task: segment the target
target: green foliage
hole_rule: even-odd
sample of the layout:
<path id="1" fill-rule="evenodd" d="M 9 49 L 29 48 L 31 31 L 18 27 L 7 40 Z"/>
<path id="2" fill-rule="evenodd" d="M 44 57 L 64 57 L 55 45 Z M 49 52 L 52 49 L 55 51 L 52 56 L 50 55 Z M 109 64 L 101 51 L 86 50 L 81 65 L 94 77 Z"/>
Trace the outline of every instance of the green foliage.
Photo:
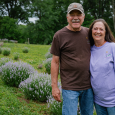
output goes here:
<path id="1" fill-rule="evenodd" d="M 64 103 L 60 102 L 55 101 L 52 97 L 52 100 L 54 101 L 50 102 L 50 108 L 49 106 L 50 111 L 50 115 L 55 115 L 53 114 L 58 115 L 62 115 L 62 106 L 63 104 Z"/>
<path id="2" fill-rule="evenodd" d="M 52 58 L 49 58 L 45 60 L 44 63 L 46 70 L 46 71 L 49 75 L 51 72 L 51 62 Z"/>
<path id="3" fill-rule="evenodd" d="M 26 98 L 29 99 L 36 100 L 42 102 L 46 102 L 47 100 L 47 98 L 50 94 L 51 96 L 51 89 L 52 91 L 51 84 L 51 79 L 49 75 L 47 74 L 41 74 L 43 73 L 39 74 L 38 73 L 30 75 L 30 77 L 24 81 L 23 80 L 20 84 L 20 87 L 23 91 L 25 95 Z"/>
<path id="4" fill-rule="evenodd" d="M 5 43 L 8 43 L 8 39 L 5 38 L 1 40 Z"/>
<path id="5" fill-rule="evenodd" d="M 10 53 L 11 49 L 7 47 L 3 47 L 5 48 L 2 48 L 2 52 L 4 56 L 6 56 L 10 55 Z"/>
<path id="6" fill-rule="evenodd" d="M 24 95 L 20 89 L 12 87 L 9 87 L 5 85 L 4 84 L 0 78 L 0 115 L 45 115 L 47 113 L 48 115 L 49 111 L 47 108 L 47 104 L 33 101 L 32 100 L 28 100 L 24 98 Z"/>
<path id="7" fill-rule="evenodd" d="M 84 21 L 88 21 L 91 22 L 96 19 L 102 18 L 105 19 L 105 20 L 108 24 L 113 32 L 114 29 L 113 28 L 113 23 L 114 23 L 112 18 L 113 18 L 112 14 L 113 10 L 111 6 L 112 6 L 112 2 L 107 0 L 92 0 L 94 1 L 90 0 L 84 0 L 83 3 L 84 10 L 86 15 L 86 20 Z M 87 20 L 87 13 L 89 15 L 90 13 L 90 17 L 93 17 L 93 20 L 92 20 L 88 18 Z"/>
<path id="8" fill-rule="evenodd" d="M 28 78 L 29 76 L 30 75 L 34 73 L 35 72 L 34 68 L 30 65 L 26 63 L 22 62 L 14 62 L 16 63 L 12 62 L 8 61 L 10 62 L 4 63 L 6 64 L 1 67 L 2 69 L 2 77 L 1 77 L 4 83 L 10 86 L 17 87 L 19 86 L 20 82 Z"/>
<path id="9" fill-rule="evenodd" d="M 5 65 L 5 62 L 6 64 L 9 60 L 10 61 L 12 60 L 8 58 L 4 58 L 4 57 L 0 59 L 0 66 Z"/>
<path id="10" fill-rule="evenodd" d="M 28 53 L 29 52 L 29 48 L 28 47 L 24 47 L 22 50 L 23 53 Z"/>
<path id="11" fill-rule="evenodd" d="M 61 94 L 61 98 L 62 102 L 60 102 L 56 101 L 51 94 L 48 98 L 47 103 L 48 103 L 48 107 L 50 110 L 50 115 L 62 115 L 62 105 L 63 101 L 62 96 Z M 61 84 L 62 83 L 58 82 L 58 87 L 61 93 L 62 94 L 62 91 Z"/>
<path id="12" fill-rule="evenodd" d="M 7 38 L 9 40 L 15 40 L 13 39 L 17 40 L 15 39 L 20 38 L 20 33 L 17 29 L 17 25 L 16 24 L 17 20 L 12 18 L 7 17 L 9 16 L 4 16 L 4 17 L 0 19 L 0 38 Z"/>
<path id="13" fill-rule="evenodd" d="M 2 48 L 0 46 L 0 55 L 2 52 Z"/>
<path id="14" fill-rule="evenodd" d="M 7 15 L 11 18 L 21 20 L 23 22 L 27 22 L 28 20 L 29 15 L 30 13 L 30 9 L 28 9 L 28 5 L 31 5 L 31 1 L 25 0 L 2 0 L 4 1 L 0 1 L 0 4 L 1 8 L 0 6 L 1 12 L 1 16 Z"/>
<path id="15" fill-rule="evenodd" d="M 52 8 L 53 6 L 53 1 L 51 0 L 43 0 L 45 1 L 39 0 L 33 0 L 32 4 L 34 12 L 34 15 L 38 18 L 40 19 L 38 20 L 37 20 L 35 24 L 33 23 L 29 23 L 27 26 L 28 37 L 30 38 L 34 38 L 32 39 L 30 39 L 30 43 L 46 44 L 50 44 L 52 41 L 52 37 L 53 39 L 54 32 L 53 27 L 54 29 L 55 23 L 59 20 L 57 20 L 58 18 L 57 13 L 56 15 Z"/>
<path id="16" fill-rule="evenodd" d="M 19 54 L 20 53 L 16 52 L 14 54 L 14 60 L 18 60 L 19 58 Z"/>
<path id="17" fill-rule="evenodd" d="M 48 51 L 45 55 L 46 58 L 49 59 L 47 58 L 52 58 L 52 54 L 49 52 Z"/>
<path id="18" fill-rule="evenodd" d="M 7 58 L 1 58 L 0 61 L 0 76 L 2 72 L 2 66 L 6 64 L 4 63 L 8 63 L 7 62 L 12 60 L 8 58 Z"/>
<path id="19" fill-rule="evenodd" d="M 27 26 L 25 25 L 19 25 L 18 24 L 17 29 L 20 33 L 21 34 L 20 38 L 17 39 L 19 43 L 23 43 L 27 42 L 27 38 L 31 36 L 27 36 L 28 32 L 27 34 Z"/>

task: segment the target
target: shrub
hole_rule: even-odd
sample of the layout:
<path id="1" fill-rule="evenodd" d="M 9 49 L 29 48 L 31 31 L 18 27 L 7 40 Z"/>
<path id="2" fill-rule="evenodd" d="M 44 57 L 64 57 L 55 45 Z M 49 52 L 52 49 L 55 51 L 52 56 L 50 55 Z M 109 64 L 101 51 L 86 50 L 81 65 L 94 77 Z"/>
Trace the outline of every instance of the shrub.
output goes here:
<path id="1" fill-rule="evenodd" d="M 3 42 L 0 42 L 0 47 L 3 46 Z"/>
<path id="2" fill-rule="evenodd" d="M 42 63 L 41 65 L 40 63 L 38 66 L 38 69 L 42 69 L 43 67 Z"/>
<path id="3" fill-rule="evenodd" d="M 49 75 L 51 73 L 50 69 L 51 71 L 51 62 L 52 58 L 49 58 L 45 60 L 44 63 L 46 70 L 46 71 Z"/>
<path id="4" fill-rule="evenodd" d="M 52 58 L 52 54 L 49 52 L 47 52 L 45 56 L 47 58 L 45 59 Z"/>
<path id="5" fill-rule="evenodd" d="M 16 52 L 14 54 L 14 60 L 18 60 L 19 58 L 19 54 L 20 53 Z"/>
<path id="6" fill-rule="evenodd" d="M 63 102 L 62 95 L 61 96 L 61 98 L 62 102 L 59 102 L 54 99 L 52 95 L 51 94 L 48 98 L 47 102 L 50 113 L 50 115 L 62 115 L 62 106 Z M 61 94 L 63 93 L 62 92 L 61 84 L 62 83 L 58 82 L 58 86 L 60 90 Z M 78 106 L 77 114 L 80 115 L 80 112 L 79 103 Z"/>
<path id="7" fill-rule="evenodd" d="M 6 62 L 11 61 L 11 59 L 7 58 L 1 58 L 0 61 L 0 66 L 5 65 L 5 63 L 8 63 Z"/>
<path id="8" fill-rule="evenodd" d="M 22 90 L 23 88 L 23 91 L 25 95 L 25 97 L 29 99 L 36 100 L 43 102 L 46 102 L 48 96 L 51 95 L 51 79 L 49 75 L 47 74 L 39 73 L 41 74 L 36 73 L 34 74 L 32 74 L 29 78 L 24 81 L 21 82 L 19 86 Z"/>
<path id="9" fill-rule="evenodd" d="M 14 40 L 9 40 L 9 43 L 18 43 L 18 41 Z"/>
<path id="10" fill-rule="evenodd" d="M 4 56 L 8 56 L 10 53 L 11 49 L 10 48 L 4 47 L 3 49 L 2 47 L 2 52 Z"/>
<path id="11" fill-rule="evenodd" d="M 56 114 L 54 115 L 62 115 L 62 103 L 63 103 L 62 96 L 61 97 L 62 102 L 60 102 L 56 101 L 51 94 L 48 98 L 47 103 L 48 103 L 48 107 L 50 111 L 50 114 L 52 115 Z M 59 83 L 58 81 L 58 86 L 61 92 L 62 92 L 61 87 L 60 81 Z"/>
<path id="12" fill-rule="evenodd" d="M 8 43 L 8 39 L 5 38 L 1 40 L 5 43 Z"/>
<path id="13" fill-rule="evenodd" d="M 0 46 L 0 55 L 2 52 L 2 48 Z"/>
<path id="14" fill-rule="evenodd" d="M 22 51 L 24 52 L 22 53 L 28 53 L 29 52 L 29 48 L 28 47 L 24 47 Z"/>
<path id="15" fill-rule="evenodd" d="M 2 74 L 2 70 L 1 66 L 4 65 L 6 65 L 4 64 L 11 60 L 12 59 L 6 58 L 1 58 L 0 61 L 0 76 Z"/>
<path id="16" fill-rule="evenodd" d="M 6 63 L 4 63 L 6 64 L 1 67 L 2 69 L 2 77 L 1 77 L 4 83 L 10 86 L 18 87 L 21 81 L 23 81 L 29 77 L 29 75 L 30 75 L 35 72 L 34 68 L 30 65 L 26 63 L 19 61 L 21 62 L 14 62 L 14 63 L 10 61 Z"/>

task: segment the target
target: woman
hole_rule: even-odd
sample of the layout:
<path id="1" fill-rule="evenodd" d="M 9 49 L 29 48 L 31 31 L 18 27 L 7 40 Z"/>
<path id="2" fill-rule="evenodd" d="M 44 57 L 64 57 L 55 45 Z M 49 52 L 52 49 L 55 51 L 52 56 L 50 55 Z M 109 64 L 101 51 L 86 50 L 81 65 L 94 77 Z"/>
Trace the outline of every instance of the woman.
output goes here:
<path id="1" fill-rule="evenodd" d="M 97 114 L 98 115 L 115 115 L 115 42 L 114 44 L 115 40 L 113 35 L 108 25 L 105 21 L 106 20 L 100 19 L 96 19 L 91 25 L 89 29 L 89 39 L 91 46 L 91 54 L 90 65 L 91 79 L 91 83 L 94 93 L 94 102 Z"/>

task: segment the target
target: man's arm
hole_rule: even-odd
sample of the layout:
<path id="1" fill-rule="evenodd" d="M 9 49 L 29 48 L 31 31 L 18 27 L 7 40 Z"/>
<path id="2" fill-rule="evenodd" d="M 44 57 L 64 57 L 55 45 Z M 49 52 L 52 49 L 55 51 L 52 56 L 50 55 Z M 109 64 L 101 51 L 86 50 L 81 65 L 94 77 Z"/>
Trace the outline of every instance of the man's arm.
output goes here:
<path id="1" fill-rule="evenodd" d="M 51 62 L 51 77 L 52 85 L 51 83 L 52 87 L 52 94 L 55 100 L 59 101 L 60 103 L 61 101 L 61 97 L 60 99 L 61 94 L 60 96 L 60 91 L 58 87 L 58 79 L 59 65 L 59 56 L 56 56 L 54 54 Z"/>

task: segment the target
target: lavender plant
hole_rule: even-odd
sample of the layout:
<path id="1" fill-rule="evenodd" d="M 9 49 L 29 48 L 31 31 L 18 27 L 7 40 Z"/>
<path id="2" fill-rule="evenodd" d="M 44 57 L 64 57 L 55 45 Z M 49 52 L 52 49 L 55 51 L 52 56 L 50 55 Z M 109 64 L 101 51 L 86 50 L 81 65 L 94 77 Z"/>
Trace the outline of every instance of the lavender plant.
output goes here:
<path id="1" fill-rule="evenodd" d="M 47 102 L 49 110 L 50 110 L 50 115 L 62 115 L 62 106 L 63 102 L 62 95 L 61 96 L 61 98 L 62 102 L 59 102 L 54 99 L 52 95 L 51 94 L 48 98 Z M 58 82 L 58 86 L 61 92 L 61 94 L 62 94 L 62 91 L 61 84 L 62 83 Z M 80 112 L 79 103 L 78 106 L 77 114 L 80 115 Z"/>
<path id="2" fill-rule="evenodd" d="M 0 46 L 0 55 L 2 52 L 2 48 Z"/>
<path id="3" fill-rule="evenodd" d="M 49 110 L 50 110 L 50 114 L 52 115 L 56 114 L 54 115 L 62 115 L 62 103 L 63 103 L 62 94 L 61 97 L 62 102 L 60 102 L 56 101 L 51 94 L 48 98 L 47 102 Z M 59 83 L 58 81 L 58 86 L 61 92 L 62 92 L 61 87 L 60 81 Z"/>
<path id="4" fill-rule="evenodd" d="M 2 71 L 2 76 L 1 77 L 4 83 L 10 86 L 18 87 L 21 81 L 23 81 L 29 77 L 29 76 L 35 72 L 35 69 L 30 65 L 26 63 L 19 61 L 21 62 L 14 62 L 8 61 L 10 62 L 4 63 L 6 64 L 1 67 Z"/>
<path id="5" fill-rule="evenodd" d="M 10 53 L 11 49 L 7 47 L 3 47 L 5 48 L 2 48 L 2 52 L 4 56 L 8 56 Z"/>
<path id="6" fill-rule="evenodd" d="M 5 63 L 8 63 L 6 62 L 11 61 L 11 59 L 7 58 L 1 58 L 0 61 L 0 66 L 5 65 Z"/>
<path id="7" fill-rule="evenodd" d="M 49 51 L 45 54 L 46 59 L 51 58 L 52 58 L 52 54 L 50 53 L 51 47 L 47 50 Z"/>
<path id="8" fill-rule="evenodd" d="M 0 61 L 0 76 L 2 72 L 2 70 L 1 66 L 4 65 L 6 65 L 4 64 L 11 60 L 12 59 L 6 58 L 1 58 Z"/>
<path id="9" fill-rule="evenodd" d="M 51 62 L 52 58 L 49 58 L 45 60 L 44 63 L 46 70 L 46 71 L 49 75 L 51 73 L 50 69 L 51 71 Z"/>
<path id="10" fill-rule="evenodd" d="M 20 53 L 16 52 L 14 54 L 14 60 L 18 60 L 19 58 L 19 54 Z"/>
<path id="11" fill-rule="evenodd" d="M 49 75 L 47 74 L 41 73 L 37 74 L 39 73 L 35 73 L 31 75 L 29 75 L 31 76 L 27 79 L 21 82 L 19 86 L 22 90 L 23 88 L 23 91 L 25 95 L 26 98 L 34 100 L 37 100 L 41 102 L 46 102 L 48 96 L 51 95 L 51 79 Z"/>
<path id="12" fill-rule="evenodd" d="M 48 51 L 45 55 L 46 59 L 51 58 L 52 58 L 52 54 L 49 52 Z"/>
<path id="13" fill-rule="evenodd" d="M 29 52 L 29 48 L 28 47 L 24 47 L 22 50 L 23 53 L 28 53 Z"/>

